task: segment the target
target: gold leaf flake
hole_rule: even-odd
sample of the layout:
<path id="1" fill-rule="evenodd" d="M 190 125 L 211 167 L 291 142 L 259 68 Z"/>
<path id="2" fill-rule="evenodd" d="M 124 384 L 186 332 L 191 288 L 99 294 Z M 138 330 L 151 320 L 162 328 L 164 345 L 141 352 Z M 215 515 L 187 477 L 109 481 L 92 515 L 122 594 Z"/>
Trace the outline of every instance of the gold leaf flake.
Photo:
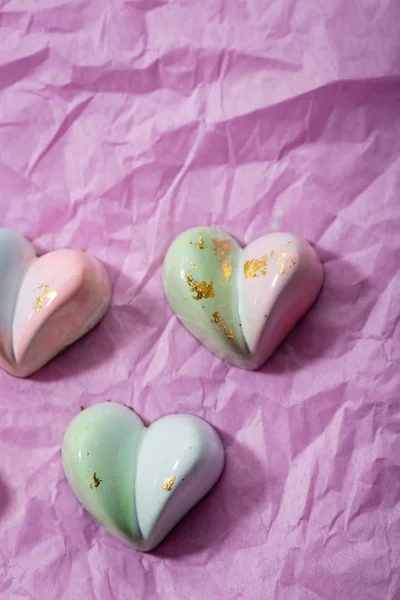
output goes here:
<path id="1" fill-rule="evenodd" d="M 43 290 L 41 294 L 36 297 L 33 303 L 33 310 L 36 312 L 40 311 L 43 308 L 45 299 L 50 301 L 55 298 L 57 294 L 55 290 L 51 289 L 49 284 L 45 284 L 41 283 L 35 290 Z"/>
<path id="2" fill-rule="evenodd" d="M 228 262 L 224 262 L 221 264 L 224 274 L 225 278 L 229 278 L 231 276 L 232 272 L 232 265 Z"/>
<path id="3" fill-rule="evenodd" d="M 234 338 L 233 330 L 227 326 L 227 324 L 222 320 L 218 311 L 215 311 L 212 316 L 214 317 L 209 321 L 214 324 L 218 327 L 220 333 L 221 333 L 228 338 L 227 339 L 233 340 Z"/>
<path id="4" fill-rule="evenodd" d="M 172 476 L 168 478 L 165 478 L 161 486 L 163 490 L 167 491 L 171 491 L 176 480 L 176 476 Z"/>
<path id="5" fill-rule="evenodd" d="M 98 478 L 95 471 L 93 474 L 93 480 L 94 484 L 90 484 L 90 488 L 93 489 L 93 485 L 94 485 L 95 488 L 99 487 L 99 486 L 102 481 L 99 477 Z"/>
<path id="6" fill-rule="evenodd" d="M 195 280 L 193 276 L 185 271 L 184 276 L 186 281 L 189 286 L 190 292 L 197 294 L 191 297 L 196 300 L 213 298 L 215 295 L 213 287 L 213 280 L 208 283 L 205 281 L 200 282 Z"/>
<path id="7" fill-rule="evenodd" d="M 287 252 L 282 252 L 276 259 L 277 262 L 280 267 L 280 274 L 283 275 L 288 273 L 288 269 L 291 269 L 296 263 L 296 261 L 292 258 L 288 258 L 287 256 Z"/>
<path id="8" fill-rule="evenodd" d="M 225 240 L 219 241 L 215 239 L 212 240 L 214 247 L 213 252 L 217 257 L 218 261 L 221 263 L 221 267 L 223 271 L 225 278 L 229 278 L 232 273 L 232 266 L 229 260 L 233 248 L 231 240 Z"/>
<path id="9" fill-rule="evenodd" d="M 200 235 L 196 244 L 196 247 L 200 249 L 204 249 L 204 244 L 202 238 L 202 236 Z"/>
<path id="10" fill-rule="evenodd" d="M 268 259 L 266 255 L 264 255 L 259 258 L 246 261 L 244 265 L 244 274 L 246 279 L 251 278 L 257 278 L 261 275 L 266 276 L 268 272 L 266 268 Z"/>

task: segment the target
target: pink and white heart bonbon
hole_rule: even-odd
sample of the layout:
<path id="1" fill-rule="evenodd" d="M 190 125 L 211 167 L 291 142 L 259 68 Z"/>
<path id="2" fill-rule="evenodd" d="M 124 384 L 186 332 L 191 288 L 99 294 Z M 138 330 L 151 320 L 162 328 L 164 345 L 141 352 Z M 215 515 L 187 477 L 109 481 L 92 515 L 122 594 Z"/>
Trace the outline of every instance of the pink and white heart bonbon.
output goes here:
<path id="1" fill-rule="evenodd" d="M 32 244 L 15 232 L 2 228 L 0 232 L 0 367 L 16 377 L 28 376 L 40 368 L 67 346 L 71 344 L 93 328 L 104 315 L 109 305 L 111 297 L 111 283 L 103 266 L 97 259 L 82 251 L 65 249 L 57 250 L 38 257 Z"/>

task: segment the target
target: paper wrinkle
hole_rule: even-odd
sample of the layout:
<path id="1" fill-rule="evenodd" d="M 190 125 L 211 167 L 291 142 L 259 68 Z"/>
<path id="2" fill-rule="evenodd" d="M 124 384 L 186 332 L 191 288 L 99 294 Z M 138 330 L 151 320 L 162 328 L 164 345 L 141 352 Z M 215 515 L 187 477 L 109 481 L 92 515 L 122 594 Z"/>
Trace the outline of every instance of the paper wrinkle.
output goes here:
<path id="1" fill-rule="evenodd" d="M 0 223 L 30 238 L 40 253 L 67 246 L 88 251 L 104 262 L 114 286 L 112 307 L 100 325 L 27 381 L 0 374 L 0 600 L 78 600 L 144 599 L 195 600 L 221 598 L 229 600 L 397 600 L 400 596 L 399 437 L 399 236 L 400 70 L 399 3 L 297 2 L 193 0 L 44 0 L 0 0 Z M 147 424 L 169 413 L 186 412 L 206 418 L 221 434 L 226 450 L 226 467 L 220 482 L 151 555 L 136 553 L 103 530 L 75 500 L 62 471 L 60 447 L 67 424 L 81 409 L 109 399 L 132 406 Z M 244 244 L 269 231 L 291 231 L 314 244 L 324 263 L 325 284 L 315 304 L 265 366 L 253 374 L 229 366 L 200 346 L 176 319 L 163 296 L 161 265 L 169 244 L 183 229 L 204 224 L 224 229 Z"/>

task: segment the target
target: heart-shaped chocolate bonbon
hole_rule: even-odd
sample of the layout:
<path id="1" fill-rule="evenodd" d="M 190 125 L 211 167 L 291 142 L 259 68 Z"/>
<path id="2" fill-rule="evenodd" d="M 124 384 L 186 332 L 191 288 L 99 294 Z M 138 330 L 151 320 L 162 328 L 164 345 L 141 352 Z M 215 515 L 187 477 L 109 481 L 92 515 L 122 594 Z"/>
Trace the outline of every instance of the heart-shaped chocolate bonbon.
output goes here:
<path id="1" fill-rule="evenodd" d="M 37 370 L 62 350 L 94 327 L 107 310 L 111 296 L 111 285 L 108 275 L 99 261 L 83 251 L 73 250 L 56 250 L 38 258 L 32 244 L 19 235 L 7 229 L 0 229 L 0 367 L 15 376 L 24 377 Z"/>
<path id="2" fill-rule="evenodd" d="M 317 253 L 306 241 L 290 233 L 273 233 L 262 236 L 242 249 L 232 237 L 217 229 L 204 227 L 192 229 L 184 232 L 176 238 L 169 248 L 164 261 L 163 276 L 165 293 L 177 316 L 192 334 L 210 350 L 233 365 L 248 369 L 256 369 L 264 363 L 317 297 L 323 281 L 323 269 Z"/>
<path id="3" fill-rule="evenodd" d="M 105 402 L 84 410 L 70 423 L 65 435 L 62 448 L 64 469 L 69 483 L 78 499 L 86 509 L 90 513 L 112 533 L 130 544 L 137 550 L 148 551 L 157 546 L 184 515 L 214 486 L 222 471 L 224 463 L 224 451 L 219 437 L 210 425 L 198 417 L 184 414 L 176 414 L 163 417 L 146 428 L 139 417 L 126 406 L 115 403 Z"/>

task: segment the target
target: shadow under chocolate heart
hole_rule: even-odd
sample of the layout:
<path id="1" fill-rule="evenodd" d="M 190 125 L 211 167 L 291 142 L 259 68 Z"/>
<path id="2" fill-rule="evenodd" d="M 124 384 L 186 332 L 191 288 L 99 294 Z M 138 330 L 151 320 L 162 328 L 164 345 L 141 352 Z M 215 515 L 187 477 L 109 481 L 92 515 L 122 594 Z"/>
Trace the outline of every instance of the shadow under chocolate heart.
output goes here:
<path id="1" fill-rule="evenodd" d="M 3 481 L 1 477 L 0 478 L 0 518 L 2 518 L 6 511 L 10 502 L 11 497 L 11 493 L 9 489 Z"/>
<path id="2" fill-rule="evenodd" d="M 266 364 L 261 367 L 260 372 L 267 374 L 278 374 L 301 369 L 309 362 L 329 357 L 334 358 L 339 352 L 343 352 L 343 336 L 348 338 L 350 347 L 355 344 L 375 301 L 369 279 L 345 259 L 316 246 L 318 253 L 322 260 L 325 275 L 324 284 L 313 306 L 282 342 Z"/>
<path id="3" fill-rule="evenodd" d="M 226 463 L 222 476 L 215 486 L 194 510 L 190 511 L 153 553 L 156 557 L 165 558 L 178 558 L 203 552 L 207 548 L 212 548 L 212 552 L 217 552 L 226 542 L 227 538 L 238 528 L 242 526 L 241 520 L 248 518 L 256 511 L 260 504 L 268 504 L 269 500 L 268 494 L 269 480 L 265 474 L 266 466 L 256 455 L 253 451 L 239 442 L 232 436 L 216 428 L 224 444 L 226 457 Z"/>

